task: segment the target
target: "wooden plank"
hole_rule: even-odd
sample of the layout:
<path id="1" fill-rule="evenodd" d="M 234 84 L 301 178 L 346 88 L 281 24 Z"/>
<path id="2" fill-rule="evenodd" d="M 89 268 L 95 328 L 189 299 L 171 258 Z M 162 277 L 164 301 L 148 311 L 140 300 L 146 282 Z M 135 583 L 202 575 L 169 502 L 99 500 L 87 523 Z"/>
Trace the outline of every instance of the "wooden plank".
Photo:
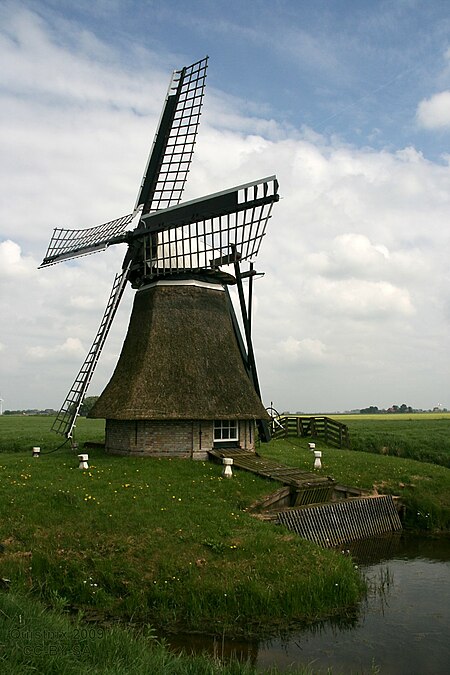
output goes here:
<path id="1" fill-rule="evenodd" d="M 237 449 L 227 449 L 217 448 L 209 452 L 210 455 L 218 459 L 225 457 L 231 457 L 234 461 L 234 466 L 272 480 L 276 480 L 285 484 L 297 487 L 326 486 L 334 485 L 335 481 L 329 477 L 319 476 L 313 473 L 304 471 L 295 467 L 289 467 L 272 460 L 264 459 L 254 453 Z"/>
<path id="2" fill-rule="evenodd" d="M 349 541 L 357 540 L 371 537 L 378 534 L 401 530 L 401 523 L 393 499 L 389 494 L 384 496 L 357 498 L 323 504 L 290 509 L 278 514 L 277 522 L 284 525 L 301 536 L 325 547 L 331 547 Z"/>
<path id="3" fill-rule="evenodd" d="M 265 497 L 257 501 L 250 506 L 250 510 L 260 510 L 269 509 L 272 507 L 289 506 L 291 492 L 291 488 L 289 486 L 285 486 Z"/>

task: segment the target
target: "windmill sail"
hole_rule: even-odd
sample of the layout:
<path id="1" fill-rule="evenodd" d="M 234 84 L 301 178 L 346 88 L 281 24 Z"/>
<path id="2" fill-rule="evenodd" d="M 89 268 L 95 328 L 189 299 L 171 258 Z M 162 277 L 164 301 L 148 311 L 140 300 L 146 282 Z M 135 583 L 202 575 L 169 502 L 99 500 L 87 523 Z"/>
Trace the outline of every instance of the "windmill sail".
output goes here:
<path id="1" fill-rule="evenodd" d="M 94 340 L 87 356 L 52 426 L 52 430 L 71 439 L 78 413 L 91 380 L 102 349 L 127 282 L 131 261 L 127 267 L 120 273 L 115 276 L 110 296 L 101 322 Z"/>
<path id="2" fill-rule="evenodd" d="M 163 110 L 137 198 L 135 209 L 142 205 L 144 214 L 175 205 L 180 202 L 190 166 L 199 124 L 204 94 L 208 57 L 173 73 Z"/>
<path id="3" fill-rule="evenodd" d="M 231 283 L 219 268 L 232 262 L 239 269 L 239 262 L 253 259 L 258 252 L 274 204 L 278 199 L 278 182 L 274 176 L 180 204 L 192 158 L 202 109 L 208 61 L 207 57 L 189 66 L 173 72 L 159 124 L 139 190 L 133 213 L 95 227 L 82 230 L 55 229 L 41 267 L 101 251 L 114 244 L 126 243 L 128 247 L 121 273 L 116 275 L 104 315 L 91 348 L 53 425 L 53 430 L 71 438 L 77 417 L 127 281 L 135 288 L 146 292 L 146 286 L 155 278 L 178 274 L 181 281 L 187 277 L 214 280 L 216 284 Z M 241 341 L 240 349 L 246 372 L 252 377 L 254 395 L 257 390 L 256 370 L 250 362 L 251 343 L 246 333 L 246 348 Z M 262 412 L 259 400 L 253 407 L 250 417 Z M 126 228 L 138 215 L 140 219 L 134 230 Z"/>
<path id="4" fill-rule="evenodd" d="M 157 233 L 157 246 L 147 245 L 142 248 L 148 277 L 184 271 L 215 268 L 221 264 L 251 259 L 257 255 L 273 205 L 279 199 L 277 179 L 272 176 L 174 207 L 143 216 L 141 221 L 144 225 L 135 235 Z"/>
<path id="5" fill-rule="evenodd" d="M 123 232 L 133 219 L 134 213 L 93 228 L 82 230 L 55 229 L 45 257 L 40 268 L 106 249 L 110 245 L 138 240 L 148 235 L 147 240 L 157 233 L 157 249 L 152 242 L 143 246 L 144 263 L 148 269 L 155 269 L 157 274 L 173 271 L 210 268 L 212 261 L 231 255 L 230 261 L 251 259 L 257 254 L 274 202 L 278 200 L 278 181 L 272 176 L 191 201 L 142 216 L 141 225 L 133 231 Z M 233 246 L 236 253 L 231 254 Z"/>
<path id="6" fill-rule="evenodd" d="M 75 230 L 60 228 L 55 228 L 46 253 L 40 268 L 55 264 L 59 262 L 94 253 L 103 250 L 113 243 L 118 243 L 117 237 L 124 231 L 127 226 L 133 219 L 135 214 L 133 213 L 95 227 Z"/>

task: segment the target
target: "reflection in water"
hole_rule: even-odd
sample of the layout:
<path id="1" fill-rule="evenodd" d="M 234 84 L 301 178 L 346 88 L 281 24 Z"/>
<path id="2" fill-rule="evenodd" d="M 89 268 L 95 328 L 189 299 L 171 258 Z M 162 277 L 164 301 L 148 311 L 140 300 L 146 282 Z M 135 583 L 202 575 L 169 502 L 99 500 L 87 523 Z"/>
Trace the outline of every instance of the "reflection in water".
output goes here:
<path id="1" fill-rule="evenodd" d="M 260 643 L 214 639 L 203 636 L 179 636 L 170 640 L 172 647 L 197 652 L 206 650 L 221 658 L 238 657 L 264 669 L 276 664 L 281 670 L 291 665 L 311 665 L 317 672 L 333 668 L 333 674 L 371 673 L 374 664 L 380 668 L 381 675 L 446 675 L 450 670 L 450 650 L 448 636 L 450 621 L 450 538 L 429 539 L 400 534 L 356 542 L 339 548 L 346 554 L 351 555 L 360 567 L 368 582 L 368 594 L 356 615 L 317 623 L 285 636 Z"/>
<path id="2" fill-rule="evenodd" d="M 181 634 L 179 635 L 173 635 L 167 638 L 167 643 L 170 648 L 179 651 L 183 651 L 196 654 L 206 652 L 215 658 L 224 661 L 234 659 L 244 662 L 248 662 L 254 666 L 257 664 L 259 645 L 259 641 L 239 640 L 232 640 L 228 638 L 211 637 L 199 634 L 195 634 L 187 635 Z"/>
<path id="3" fill-rule="evenodd" d="M 355 541 L 341 547 L 348 550 L 358 564 L 368 566 L 395 558 L 404 560 L 422 558 L 435 562 L 450 562 L 450 537 L 422 537 L 410 535 L 400 532 L 384 536 L 376 537 L 366 540 Z"/>

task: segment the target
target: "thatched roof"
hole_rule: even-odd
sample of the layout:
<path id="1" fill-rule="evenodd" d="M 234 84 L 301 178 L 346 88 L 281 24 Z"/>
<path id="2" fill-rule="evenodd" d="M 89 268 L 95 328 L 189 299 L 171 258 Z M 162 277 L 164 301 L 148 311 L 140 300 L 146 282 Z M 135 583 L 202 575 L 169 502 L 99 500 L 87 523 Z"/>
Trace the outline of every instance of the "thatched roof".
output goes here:
<path id="1" fill-rule="evenodd" d="M 89 417 L 118 419 L 268 419 L 267 414 L 245 370 L 233 330 L 225 292 L 218 283 L 217 290 L 205 286 L 157 284 L 137 291 L 127 334 L 118 363 L 112 378 L 90 413 Z"/>

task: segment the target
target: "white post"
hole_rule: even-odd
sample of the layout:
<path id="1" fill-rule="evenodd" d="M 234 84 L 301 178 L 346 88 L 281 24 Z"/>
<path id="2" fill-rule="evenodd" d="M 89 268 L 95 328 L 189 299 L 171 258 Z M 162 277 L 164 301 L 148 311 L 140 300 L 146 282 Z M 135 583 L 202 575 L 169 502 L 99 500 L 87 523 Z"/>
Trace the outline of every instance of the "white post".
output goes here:
<path id="1" fill-rule="evenodd" d="M 322 453 L 321 451 L 314 451 L 314 458 L 315 456 L 314 465 L 314 469 L 321 469 L 322 467 L 321 461 Z"/>
<path id="2" fill-rule="evenodd" d="M 315 443 L 311 442 L 309 443 L 308 444 L 309 448 L 311 451 L 315 450 Z"/>
<path id="3" fill-rule="evenodd" d="M 32 457 L 40 457 L 40 447 L 36 446 L 35 445 L 32 449 Z"/>
<path id="4" fill-rule="evenodd" d="M 88 454 L 80 454 L 78 455 L 79 463 L 79 468 L 82 469 L 87 469 L 89 468 L 88 463 Z"/>
<path id="5" fill-rule="evenodd" d="M 224 467 L 222 472 L 222 476 L 225 478 L 230 478 L 233 476 L 232 469 L 233 462 L 233 458 L 223 458 L 223 463 Z"/>

